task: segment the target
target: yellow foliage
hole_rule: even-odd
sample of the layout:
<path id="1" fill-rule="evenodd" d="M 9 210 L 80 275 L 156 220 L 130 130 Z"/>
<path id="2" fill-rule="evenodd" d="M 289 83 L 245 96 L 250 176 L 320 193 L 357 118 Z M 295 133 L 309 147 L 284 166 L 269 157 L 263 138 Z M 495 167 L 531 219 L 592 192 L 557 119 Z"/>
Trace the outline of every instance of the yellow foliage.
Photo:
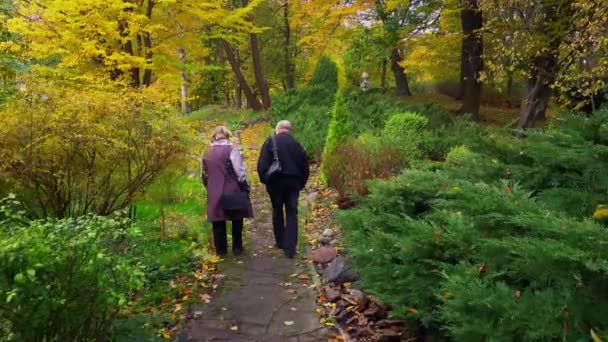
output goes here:
<path id="1" fill-rule="evenodd" d="M 105 214 L 124 207 L 161 171 L 173 162 L 187 158 L 192 134 L 174 108 L 151 98 L 147 93 L 127 88 L 120 89 L 106 85 L 89 86 L 64 82 L 45 83 L 38 76 L 24 79 L 28 89 L 0 109 L 3 123 L 0 127 L 0 157 L 3 161 L 0 166 L 0 172 L 12 188 L 22 190 L 26 204 L 39 214 L 63 217 L 93 212 Z"/>
<path id="2" fill-rule="evenodd" d="M 321 0 L 311 0 L 309 1 L 299 0 L 290 3 L 292 6 L 293 17 L 291 19 L 292 30 L 302 33 L 298 43 L 302 48 L 309 50 L 312 57 L 308 62 L 308 70 L 312 71 L 318 60 L 322 55 L 341 57 L 348 44 L 352 32 L 351 27 L 358 25 L 362 14 L 372 9 L 375 3 L 374 1 L 367 0 L 352 2 Z"/>
<path id="3" fill-rule="evenodd" d="M 593 215 L 593 219 L 597 221 L 601 221 L 607 219 L 608 219 L 608 208 L 603 206 L 598 206 L 598 207 L 594 213 Z"/>
<path id="4" fill-rule="evenodd" d="M 179 97 L 180 65 L 177 49 L 181 47 L 187 48 L 189 60 L 200 60 L 209 53 L 201 42 L 202 38 L 222 38 L 233 39 L 240 32 L 249 32 L 257 29 L 247 18 L 261 0 L 252 1 L 249 6 L 235 10 L 227 9 L 221 0 L 198 1 L 192 0 L 139 1 L 135 2 L 120 0 L 43 0 L 39 1 L 15 0 L 14 4 L 17 15 L 7 21 L 7 28 L 19 36 L 23 43 L 22 58 L 54 61 L 58 63 L 48 63 L 55 77 L 66 79 L 76 78 L 88 82 L 104 82 L 113 81 L 125 84 L 130 83 L 138 85 L 146 80 L 145 71 L 153 72 L 155 81 L 175 98 Z"/>

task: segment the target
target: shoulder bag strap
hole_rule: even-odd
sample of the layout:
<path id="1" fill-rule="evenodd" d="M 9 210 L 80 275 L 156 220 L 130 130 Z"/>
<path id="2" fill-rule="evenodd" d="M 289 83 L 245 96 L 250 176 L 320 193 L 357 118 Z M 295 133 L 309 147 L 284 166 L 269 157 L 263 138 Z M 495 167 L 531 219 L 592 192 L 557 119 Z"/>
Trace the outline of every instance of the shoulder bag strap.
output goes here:
<path id="1" fill-rule="evenodd" d="M 272 134 L 271 138 L 273 155 L 273 159 L 276 161 L 278 161 L 279 160 L 278 155 L 278 150 L 276 142 L 276 135 L 274 134 Z"/>
<path id="2" fill-rule="evenodd" d="M 231 155 L 234 148 L 234 146 L 230 146 L 230 148 L 228 152 L 228 156 L 226 161 L 225 164 L 225 168 L 228 176 L 232 177 L 233 178 L 238 181 L 238 176 L 237 176 L 235 171 L 234 170 L 234 166 L 231 159 Z"/>

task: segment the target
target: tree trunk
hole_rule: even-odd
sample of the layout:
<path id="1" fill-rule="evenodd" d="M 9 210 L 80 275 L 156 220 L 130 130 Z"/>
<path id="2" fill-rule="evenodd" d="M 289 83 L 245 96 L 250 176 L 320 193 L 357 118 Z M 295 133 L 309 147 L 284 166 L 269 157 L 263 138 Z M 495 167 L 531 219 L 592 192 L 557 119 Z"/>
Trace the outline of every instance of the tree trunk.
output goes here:
<path id="1" fill-rule="evenodd" d="M 570 6 L 559 7 L 550 5 L 543 5 L 544 21 L 539 25 L 538 32 L 546 35 L 550 32 L 552 32 L 544 53 L 533 60 L 527 81 L 527 87 L 522 101 L 519 121 L 517 127 L 521 129 L 531 128 L 537 120 L 544 119 L 547 108 L 553 92 L 551 86 L 556 80 L 558 68 L 559 49 L 563 38 L 562 34 L 553 32 L 557 22 L 571 15 Z"/>
<path id="2" fill-rule="evenodd" d="M 239 82 L 237 81 L 236 80 L 235 91 L 235 107 L 239 109 L 242 108 L 242 90 Z"/>
<path id="3" fill-rule="evenodd" d="M 140 69 L 137 67 L 132 67 L 130 72 L 131 74 L 131 83 L 133 87 L 138 88 L 139 88 L 141 84 L 140 81 Z M 134 53 L 133 50 L 132 43 L 133 42 L 129 41 L 125 44 L 125 51 L 131 55 L 135 54 Z"/>
<path id="4" fill-rule="evenodd" d="M 230 45 L 227 41 L 223 40 L 222 41 L 223 46 L 237 82 L 244 93 L 247 100 L 248 106 L 257 111 L 262 110 L 263 106 L 262 105 L 253 92 L 247 81 L 241 71 L 240 66 L 240 61 L 236 57 Z"/>
<path id="5" fill-rule="evenodd" d="M 381 87 L 382 89 L 386 89 L 386 85 L 387 69 L 387 59 L 383 59 L 382 63 L 381 80 Z"/>
<path id="6" fill-rule="evenodd" d="M 555 69 L 557 65 L 557 56 L 553 54 L 541 56 L 536 60 L 534 71 L 528 79 L 525 93 L 522 101 L 520 117 L 517 127 L 521 129 L 531 128 L 537 120 L 541 120 L 545 118 L 545 114 L 552 94 L 551 84 L 555 81 Z"/>
<path id="7" fill-rule="evenodd" d="M 513 92 L 513 74 L 514 73 L 510 72 L 508 73 L 507 86 L 506 92 L 507 106 L 511 109 L 514 105 L 513 100 L 512 102 Z"/>
<path id="8" fill-rule="evenodd" d="M 395 80 L 396 90 L 396 95 L 401 96 L 412 96 L 409 88 L 408 81 L 407 77 L 405 73 L 405 69 L 399 64 L 403 59 L 399 50 L 400 49 L 394 48 L 391 53 L 391 68 L 393 72 Z"/>
<path id="9" fill-rule="evenodd" d="M 242 94 L 242 89 L 241 85 L 236 76 L 235 77 L 235 107 L 239 109 L 243 107 Z M 240 55 L 239 50 L 235 50 L 235 55 L 237 60 L 240 61 Z"/>
<path id="10" fill-rule="evenodd" d="M 480 74 L 483 69 L 483 62 L 482 58 L 483 48 L 483 39 L 481 30 L 483 24 L 482 13 L 478 6 L 478 0 L 462 0 L 461 18 L 463 34 L 462 47 L 462 57 L 463 93 L 463 104 L 459 112 L 467 114 L 471 114 L 473 119 L 478 121 L 482 86 L 480 79 Z"/>
<path id="11" fill-rule="evenodd" d="M 289 0 L 285 0 L 283 8 L 284 30 L 285 44 L 284 48 L 285 68 L 285 82 L 284 84 L 285 90 L 289 90 L 295 88 L 295 68 L 292 62 L 291 57 L 291 31 L 289 19 Z"/>
<path id="12" fill-rule="evenodd" d="M 132 67 L 130 70 L 131 86 L 135 88 L 140 88 L 140 69 L 137 67 Z M 121 37 L 125 38 L 128 34 L 127 31 L 128 29 L 126 21 L 121 20 L 118 26 Z M 123 51 L 127 53 L 132 56 L 134 55 L 133 45 L 131 40 L 127 40 L 123 45 Z M 116 79 L 121 76 L 122 72 L 116 68 L 112 73 L 111 79 Z"/>
<path id="13" fill-rule="evenodd" d="M 145 53 L 146 63 L 150 65 L 152 64 L 152 59 L 153 55 L 152 50 L 152 43 L 151 38 L 149 32 L 144 32 L 143 37 L 144 47 Z M 143 85 L 147 87 L 151 85 L 152 79 L 152 71 L 149 67 L 144 70 Z M 154 5 L 154 0 L 148 0 L 145 13 L 146 17 L 150 20 L 151 18 L 152 12 Z"/>
<path id="14" fill-rule="evenodd" d="M 459 87 L 458 92 L 456 95 L 455 100 L 460 101 L 464 98 L 465 78 L 466 61 L 465 54 L 461 51 L 460 68 L 459 83 Z M 461 42 L 461 49 L 464 44 L 464 39 L 463 37 L 463 42 Z"/>
<path id="15" fill-rule="evenodd" d="M 262 102 L 264 109 L 267 109 L 271 107 L 271 100 L 267 83 L 264 76 L 263 68 L 261 58 L 259 45 L 258 40 L 256 34 L 250 34 L 250 40 L 254 73 L 256 80 L 257 85 L 261 96 Z"/>
<path id="16" fill-rule="evenodd" d="M 190 110 L 188 99 L 188 82 L 186 68 L 186 62 L 187 62 L 185 49 L 179 46 L 178 53 L 180 58 L 180 62 L 182 66 L 180 71 L 181 83 L 181 108 L 183 113 L 188 113 Z"/>

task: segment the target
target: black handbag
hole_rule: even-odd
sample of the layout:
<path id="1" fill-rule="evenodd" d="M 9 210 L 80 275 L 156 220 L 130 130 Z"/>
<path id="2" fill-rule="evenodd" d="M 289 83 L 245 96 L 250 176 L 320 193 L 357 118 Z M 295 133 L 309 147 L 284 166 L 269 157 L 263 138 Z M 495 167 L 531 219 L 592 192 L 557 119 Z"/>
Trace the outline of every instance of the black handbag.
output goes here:
<path id="1" fill-rule="evenodd" d="M 250 203 L 249 194 L 242 184 L 239 183 L 241 190 L 237 192 L 225 192 L 221 195 L 220 200 L 220 204 L 223 210 L 231 212 L 248 210 L 250 207 Z M 225 166 L 227 173 L 227 177 L 231 177 L 238 181 L 238 178 L 234 171 L 234 168 L 229 157 L 226 162 Z"/>
<path id="2" fill-rule="evenodd" d="M 228 211 L 238 211 L 247 210 L 249 207 L 249 194 L 243 190 L 238 192 L 233 192 L 223 193 L 220 199 L 220 204 L 223 210 Z"/>
<path id="3" fill-rule="evenodd" d="M 278 157 L 278 149 L 277 147 L 275 134 L 274 133 L 271 137 L 272 148 L 273 154 L 273 160 L 267 171 L 265 172 L 264 177 L 265 183 L 267 183 L 272 180 L 272 178 L 281 173 L 282 169 L 282 167 L 280 161 Z"/>

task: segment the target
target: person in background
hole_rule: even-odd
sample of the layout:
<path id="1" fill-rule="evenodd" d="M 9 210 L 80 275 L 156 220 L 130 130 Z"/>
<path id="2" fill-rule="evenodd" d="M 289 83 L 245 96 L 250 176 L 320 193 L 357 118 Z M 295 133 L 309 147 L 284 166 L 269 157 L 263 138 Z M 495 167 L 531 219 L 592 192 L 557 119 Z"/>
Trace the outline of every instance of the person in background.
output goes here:
<path id="1" fill-rule="evenodd" d="M 308 158 L 302 146 L 291 134 L 291 123 L 284 119 L 277 124 L 274 136 L 267 139 L 261 149 L 257 169 L 261 182 L 265 184 L 272 203 L 273 212 L 272 216 L 274 234 L 277 247 L 283 249 L 285 254 L 289 258 L 293 258 L 296 252 L 298 232 L 298 200 L 300 191 L 304 188 L 308 180 L 309 174 Z M 274 161 L 273 146 L 276 146 L 276 151 L 281 170 L 269 178 L 267 173 Z"/>
<path id="2" fill-rule="evenodd" d="M 234 255 L 240 255 L 243 251 L 242 235 L 243 225 L 243 219 L 252 217 L 252 210 L 250 202 L 248 209 L 235 211 L 225 211 L 222 205 L 222 194 L 245 191 L 249 193 L 249 187 L 246 176 L 246 172 L 241 153 L 230 141 L 232 134 L 226 126 L 218 126 L 213 131 L 210 148 L 205 152 L 202 158 L 202 180 L 207 190 L 207 220 L 212 223 L 214 243 L 217 255 L 226 256 L 228 247 L 227 243 L 226 220 L 232 220 L 232 247 Z"/>

